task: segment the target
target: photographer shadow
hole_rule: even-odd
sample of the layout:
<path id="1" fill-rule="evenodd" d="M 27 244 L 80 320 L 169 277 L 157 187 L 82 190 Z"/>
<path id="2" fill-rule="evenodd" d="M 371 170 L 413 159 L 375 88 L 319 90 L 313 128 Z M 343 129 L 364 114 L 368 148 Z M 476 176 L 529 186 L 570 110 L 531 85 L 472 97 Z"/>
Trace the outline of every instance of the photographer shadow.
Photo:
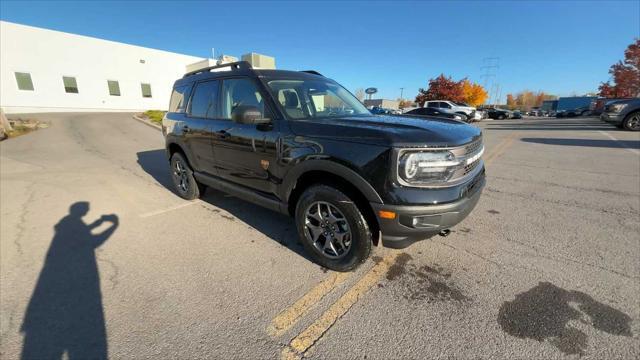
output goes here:
<path id="1" fill-rule="evenodd" d="M 118 217 L 114 215 L 105 215 L 91 224 L 86 224 L 82 219 L 89 211 L 89 202 L 77 202 L 71 205 L 69 213 L 54 226 L 55 234 L 47 253 L 46 258 L 25 314 L 21 330 L 24 334 L 24 341 L 21 359 L 61 359 L 66 352 L 68 359 L 104 359 L 108 357 L 106 333 L 100 286 L 100 281 L 95 252 L 114 232 L 118 226 Z M 90 232 L 106 222 L 112 223 L 106 229 L 95 235 Z"/>

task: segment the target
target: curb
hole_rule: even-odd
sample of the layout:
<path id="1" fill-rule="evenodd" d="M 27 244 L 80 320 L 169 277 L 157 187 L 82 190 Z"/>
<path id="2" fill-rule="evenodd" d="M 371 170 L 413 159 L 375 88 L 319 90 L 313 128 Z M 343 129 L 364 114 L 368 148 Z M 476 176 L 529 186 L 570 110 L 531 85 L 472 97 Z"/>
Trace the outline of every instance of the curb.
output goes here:
<path id="1" fill-rule="evenodd" d="M 134 114 L 132 118 L 142 123 L 155 129 L 160 131 L 162 130 L 161 126 L 160 126 L 138 116 Z"/>

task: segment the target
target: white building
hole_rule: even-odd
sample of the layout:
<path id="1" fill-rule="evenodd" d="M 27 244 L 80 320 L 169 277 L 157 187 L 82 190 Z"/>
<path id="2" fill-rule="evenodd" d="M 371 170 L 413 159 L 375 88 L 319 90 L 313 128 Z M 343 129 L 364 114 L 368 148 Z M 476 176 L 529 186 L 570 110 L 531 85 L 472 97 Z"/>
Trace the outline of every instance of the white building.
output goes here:
<path id="1" fill-rule="evenodd" d="M 202 58 L 61 32 L 0 21 L 0 107 L 7 113 L 51 112 L 60 111 L 142 111 L 152 109 L 167 110 L 173 82 L 184 75 L 187 65 L 204 60 Z"/>

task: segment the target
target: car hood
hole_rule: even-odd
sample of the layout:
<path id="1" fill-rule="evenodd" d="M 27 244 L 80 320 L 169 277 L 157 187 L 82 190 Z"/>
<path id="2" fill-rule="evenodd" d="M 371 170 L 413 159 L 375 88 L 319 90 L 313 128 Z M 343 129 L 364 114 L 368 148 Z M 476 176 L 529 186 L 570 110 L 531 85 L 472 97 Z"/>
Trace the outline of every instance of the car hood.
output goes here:
<path id="1" fill-rule="evenodd" d="M 339 141 L 364 143 L 384 146 L 405 147 L 444 146 L 458 146 L 468 143 L 481 135 L 481 130 L 474 126 L 458 121 L 432 117 L 420 117 L 389 115 L 353 116 L 307 120 L 294 120 L 289 122 L 292 132 L 297 135 L 312 138 L 324 138 Z"/>

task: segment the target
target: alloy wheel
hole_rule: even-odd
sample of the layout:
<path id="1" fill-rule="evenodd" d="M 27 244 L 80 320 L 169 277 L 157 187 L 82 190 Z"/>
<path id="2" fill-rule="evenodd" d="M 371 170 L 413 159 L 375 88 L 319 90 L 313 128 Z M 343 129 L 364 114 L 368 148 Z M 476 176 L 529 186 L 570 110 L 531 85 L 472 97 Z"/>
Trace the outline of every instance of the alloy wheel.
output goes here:
<path id="1" fill-rule="evenodd" d="M 343 213 L 330 203 L 318 201 L 311 204 L 305 211 L 305 236 L 321 254 L 332 259 L 337 259 L 341 258 L 347 254 L 352 244 L 352 234 L 346 218 Z"/>
<path id="2" fill-rule="evenodd" d="M 176 183 L 180 191 L 185 193 L 188 191 L 189 187 L 188 175 L 186 166 L 179 159 L 175 161 L 173 172 L 173 175 Z"/>
<path id="3" fill-rule="evenodd" d="M 627 126 L 630 130 L 634 130 L 635 131 L 640 130 L 640 113 L 639 113 L 631 116 L 627 122 Z"/>

